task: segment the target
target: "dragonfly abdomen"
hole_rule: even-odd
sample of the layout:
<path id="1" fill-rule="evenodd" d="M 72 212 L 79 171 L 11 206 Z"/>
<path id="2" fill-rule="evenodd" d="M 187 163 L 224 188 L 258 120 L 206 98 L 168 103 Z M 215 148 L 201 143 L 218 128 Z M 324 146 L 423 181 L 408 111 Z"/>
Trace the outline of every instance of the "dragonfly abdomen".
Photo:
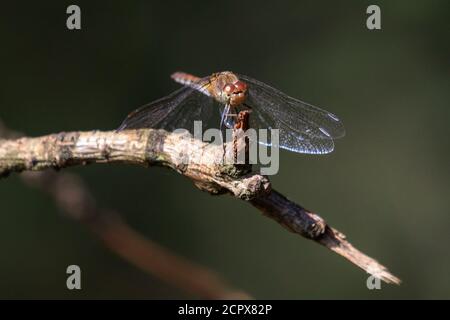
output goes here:
<path id="1" fill-rule="evenodd" d="M 171 75 L 171 77 L 174 81 L 183 85 L 186 86 L 193 88 L 199 91 L 208 96 L 211 96 L 209 81 L 208 81 L 203 78 L 198 77 L 187 73 L 181 72 L 176 72 Z"/>
<path id="2" fill-rule="evenodd" d="M 172 74 L 171 77 L 174 81 L 183 85 L 190 86 L 194 84 L 200 80 L 201 78 L 195 76 L 187 73 L 181 72 L 176 72 Z"/>

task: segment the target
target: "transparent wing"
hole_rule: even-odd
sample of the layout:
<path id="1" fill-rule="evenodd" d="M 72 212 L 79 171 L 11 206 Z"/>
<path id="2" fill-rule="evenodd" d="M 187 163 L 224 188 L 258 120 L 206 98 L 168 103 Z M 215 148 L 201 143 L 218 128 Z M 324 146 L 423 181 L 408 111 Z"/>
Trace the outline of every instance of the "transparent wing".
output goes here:
<path id="1" fill-rule="evenodd" d="M 247 103 L 252 109 L 250 116 L 250 127 L 257 129 L 262 128 L 279 129 L 280 135 L 280 147 L 294 152 L 314 154 L 325 154 L 333 151 L 334 147 L 333 139 L 339 138 L 345 135 L 345 130 L 342 123 L 335 115 L 331 113 L 309 104 L 288 96 L 280 91 L 266 84 L 245 75 L 238 75 L 239 78 L 247 83 L 248 87 L 248 94 Z"/>
<path id="2" fill-rule="evenodd" d="M 218 121 L 220 121 L 220 109 L 215 104 L 213 99 L 193 88 L 185 86 L 179 89 L 167 96 L 143 106 L 129 114 L 117 130 L 148 128 L 164 129 L 170 131 L 181 128 L 186 129 L 193 133 L 194 125 L 194 121 L 201 120 L 203 130 L 217 126 Z"/>

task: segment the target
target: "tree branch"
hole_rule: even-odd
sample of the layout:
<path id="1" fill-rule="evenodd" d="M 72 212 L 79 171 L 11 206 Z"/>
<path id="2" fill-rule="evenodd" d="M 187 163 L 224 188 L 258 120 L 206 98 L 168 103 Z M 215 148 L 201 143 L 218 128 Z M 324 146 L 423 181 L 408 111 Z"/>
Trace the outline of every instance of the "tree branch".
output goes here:
<path id="1" fill-rule="evenodd" d="M 135 130 L 99 132 L 101 131 L 59 133 L 36 138 L 23 138 L 12 140 L 0 140 L 0 176 L 6 176 L 10 173 L 28 170 L 42 170 L 48 168 L 60 169 L 69 166 L 96 163 L 112 163 L 116 162 L 150 166 L 157 165 L 171 168 L 192 180 L 197 187 L 212 194 L 229 193 L 236 197 L 249 202 L 257 208 L 265 215 L 275 220 L 289 230 L 321 244 L 340 255 L 364 270 L 388 283 L 400 284 L 400 279 L 391 274 L 384 266 L 356 249 L 346 240 L 344 235 L 331 227 L 319 216 L 292 202 L 276 191 L 272 190 L 268 178 L 251 172 L 248 165 L 223 164 L 224 148 L 182 135 L 154 129 Z"/>
<path id="2" fill-rule="evenodd" d="M 102 207 L 97 203 L 85 184 L 78 176 L 68 173 L 58 173 L 47 170 L 40 172 L 26 172 L 21 175 L 22 180 L 28 185 L 49 194 L 65 216 L 82 224 L 92 231 L 110 250 L 128 262 L 145 272 L 187 293 L 201 298 L 212 299 L 249 299 L 252 297 L 245 292 L 231 287 L 223 281 L 219 275 L 205 267 L 194 263 L 173 253 L 169 250 L 143 236 L 126 224 L 115 211 Z M 18 138 L 21 134 L 5 128 L 0 121 L 0 137 Z"/>

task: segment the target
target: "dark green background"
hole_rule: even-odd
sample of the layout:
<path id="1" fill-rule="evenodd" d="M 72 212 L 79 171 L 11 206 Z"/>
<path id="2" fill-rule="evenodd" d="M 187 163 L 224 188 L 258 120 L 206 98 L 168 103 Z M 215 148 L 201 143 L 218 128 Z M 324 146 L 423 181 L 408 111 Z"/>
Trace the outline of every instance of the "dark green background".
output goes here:
<path id="1" fill-rule="evenodd" d="M 0 118 L 10 127 L 35 136 L 61 131 L 98 129 L 107 130 L 117 127 L 128 112 L 145 103 L 168 94 L 178 87 L 168 76 L 174 71 L 181 70 L 200 75 L 226 70 L 247 74 L 275 86 L 288 94 L 326 108 L 343 119 L 347 133 L 330 156 L 314 156 L 281 152 L 280 174 L 271 178 L 275 188 L 293 200 L 319 213 L 335 227 L 346 233 L 352 243 L 386 265 L 404 281 L 400 287 L 383 285 L 381 290 L 369 291 L 366 287 L 366 274 L 343 259 L 316 244 L 288 232 L 247 204 L 227 196 L 213 197 L 194 188 L 190 181 L 169 170 L 118 165 L 100 165 L 67 169 L 82 176 L 99 202 L 121 212 L 129 223 L 150 238 L 170 248 L 179 254 L 214 269 L 232 284 L 259 298 L 450 298 L 449 75 L 449 1 L 269 1 L 152 2 L 148 1 L 110 2 L 75 1 L 82 9 L 82 31 L 68 31 L 65 26 L 67 1 L 32 1 L 0 5 Z M 0 182 L 0 298 L 152 298 L 187 297 L 178 291 L 142 273 L 108 251 L 82 226 L 63 217 L 47 195 L 23 185 L 16 174 Z M 75 292 L 65 289 L 65 270 L 68 264 L 81 265 L 83 290 Z M 382 11 L 382 31 L 369 31 L 366 27 L 366 9 L 369 4 L 379 4 Z"/>

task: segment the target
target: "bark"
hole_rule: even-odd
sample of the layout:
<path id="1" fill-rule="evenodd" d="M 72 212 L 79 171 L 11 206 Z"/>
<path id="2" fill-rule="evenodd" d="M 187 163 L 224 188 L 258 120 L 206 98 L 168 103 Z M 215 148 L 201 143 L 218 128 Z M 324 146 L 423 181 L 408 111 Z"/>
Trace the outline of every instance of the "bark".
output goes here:
<path id="1" fill-rule="evenodd" d="M 224 147 L 210 144 L 182 135 L 154 129 L 140 129 L 136 130 L 114 131 L 66 132 L 34 138 L 23 137 L 18 139 L 0 140 L 0 176 L 4 177 L 13 172 L 34 171 L 52 168 L 57 170 L 70 166 L 98 163 L 125 163 L 144 166 L 163 166 L 175 170 L 193 181 L 198 188 L 213 194 L 222 194 L 227 193 L 252 204 L 268 217 L 276 221 L 290 231 L 317 242 L 345 258 L 362 269 L 388 283 L 400 284 L 400 280 L 392 274 L 382 265 L 372 258 L 359 251 L 348 242 L 343 234 L 330 226 L 318 215 L 291 201 L 278 192 L 272 189 L 268 178 L 252 172 L 250 165 L 240 164 L 224 164 Z"/>

